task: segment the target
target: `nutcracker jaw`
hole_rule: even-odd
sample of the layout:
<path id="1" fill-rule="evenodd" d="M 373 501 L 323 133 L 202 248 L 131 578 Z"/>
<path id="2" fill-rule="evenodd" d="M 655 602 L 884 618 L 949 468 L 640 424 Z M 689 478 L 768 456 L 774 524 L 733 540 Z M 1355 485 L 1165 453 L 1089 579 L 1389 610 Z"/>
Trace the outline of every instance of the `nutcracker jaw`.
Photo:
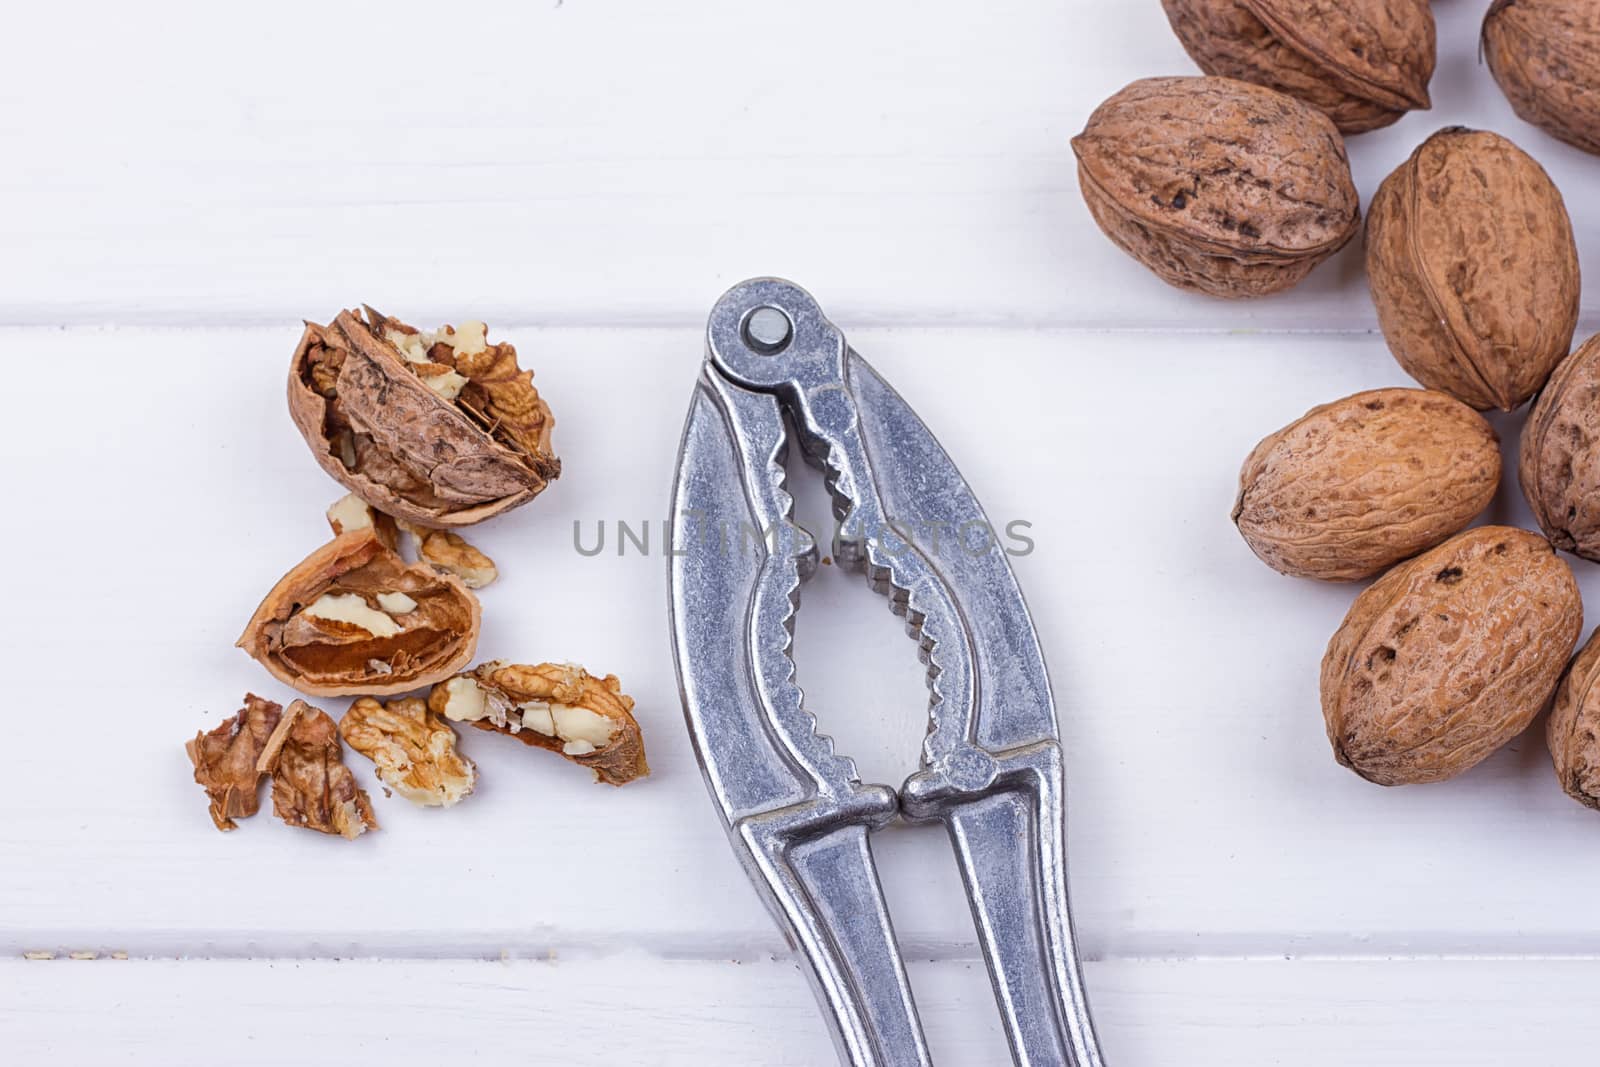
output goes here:
<path id="1" fill-rule="evenodd" d="M 685 429 L 673 501 L 676 534 L 670 569 L 672 631 L 686 715 L 706 780 L 744 865 L 793 943 L 803 951 L 814 987 L 829 1012 L 842 1061 L 857 1067 L 928 1065 L 930 1059 L 875 868 L 868 834 L 896 818 L 944 823 L 952 839 L 1017 1064 L 1098 1067 L 1101 1063 L 1083 991 L 1068 911 L 1064 838 L 1064 773 L 1050 688 L 1037 636 L 1004 552 L 990 536 L 983 552 L 938 531 L 991 530 L 969 487 L 917 415 L 848 345 L 807 292 L 780 279 L 755 279 L 735 287 L 718 302 L 709 320 L 709 352 Z M 783 465 L 790 438 L 785 415 L 807 460 L 823 469 L 841 528 L 834 555 L 862 572 L 905 621 L 929 668 L 929 728 L 920 767 L 900 789 L 860 783 L 854 764 L 818 732 L 795 681 L 791 644 L 801 585 L 815 567 L 817 544 L 795 525 Z"/>

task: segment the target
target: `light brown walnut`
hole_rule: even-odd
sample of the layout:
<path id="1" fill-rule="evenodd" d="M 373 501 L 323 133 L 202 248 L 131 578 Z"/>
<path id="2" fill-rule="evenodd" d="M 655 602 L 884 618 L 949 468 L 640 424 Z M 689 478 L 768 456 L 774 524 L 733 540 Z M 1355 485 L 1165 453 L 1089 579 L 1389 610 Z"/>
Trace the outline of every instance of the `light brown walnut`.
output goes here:
<path id="1" fill-rule="evenodd" d="M 590 768 L 598 782 L 619 786 L 649 774 L 641 731 L 632 714 L 634 700 L 622 692 L 616 676 L 594 677 L 577 665 L 548 663 L 530 666 L 490 662 L 433 687 L 428 703 L 431 710 L 453 721 L 469 722 L 477 728 L 516 736 L 526 744 L 558 753 L 571 761 Z"/>
<path id="2" fill-rule="evenodd" d="M 476 765 L 456 751 L 458 736 L 444 719 L 428 710 L 425 699 L 413 697 L 381 702 L 365 696 L 354 703 L 339 722 L 339 733 L 347 745 L 374 762 L 378 779 L 406 799 L 423 806 L 452 806 L 473 792 L 476 782 Z"/>
<path id="3" fill-rule="evenodd" d="M 1570 797 L 1591 808 L 1600 809 L 1600 690 L 1595 686 L 1600 677 L 1600 631 L 1596 632 L 1573 660 L 1558 690 L 1547 725 L 1546 738 L 1558 779 L 1563 789 Z"/>
<path id="4" fill-rule="evenodd" d="M 1360 206 L 1342 138 L 1328 116 L 1299 100 L 1259 86 L 1223 77 L 1165 77 L 1136 81 L 1099 106 L 1073 142 L 1082 192 L 1096 222 L 1112 241 L 1170 284 L 1223 297 L 1258 297 L 1292 287 L 1351 240 L 1359 229 Z"/>
<path id="5" fill-rule="evenodd" d="M 1207 74 L 1226 76 L 1258 84 L 1291 95 L 1325 112 L 1346 135 L 1389 125 L 1411 110 L 1431 107 L 1428 88 L 1436 63 L 1436 28 L 1428 0 L 1162 0 L 1169 20 L 1188 53 Z"/>
<path id="6" fill-rule="evenodd" d="M 1600 5 L 1591 0 L 1497 0 L 1489 8 L 1482 28 L 1482 52 L 1491 72 L 1518 116 L 1562 140 L 1591 153 L 1600 153 Z"/>
<path id="7" fill-rule="evenodd" d="M 1455 127 L 1435 133 L 1383 182 L 1370 210 L 1366 241 L 1369 280 L 1383 333 L 1397 361 L 1420 384 L 1448 393 L 1477 408 L 1511 410 L 1534 395 L 1569 349 L 1579 314 L 1579 261 L 1563 196 L 1537 162 L 1498 134 Z"/>
<path id="8" fill-rule="evenodd" d="M 1536 401 L 1522 431 L 1519 472 L 1522 490 L 1540 527 L 1556 547 L 1600 562 L 1600 335 L 1595 336 L 1559 364 Z"/>
<path id="9" fill-rule="evenodd" d="M 236 819 L 254 815 L 259 809 L 259 785 L 262 774 L 257 763 L 282 715 L 282 706 L 248 693 L 244 699 L 244 707 L 208 733 L 199 733 L 185 745 L 194 770 L 194 780 L 206 790 L 210 799 L 209 812 L 217 829 L 227 832 L 237 828 Z"/>
<path id="10" fill-rule="evenodd" d="M 1448 395 L 1427 390 L 1394 388 L 1363 392 L 1317 408 L 1263 440 L 1244 462 L 1232 516 L 1242 536 L 1259 558 L 1283 574 L 1344 582 L 1366 578 L 1437 544 L 1467 526 L 1494 498 L 1502 469 L 1498 437 L 1481 415 Z"/>
<path id="11" fill-rule="evenodd" d="M 384 543 L 373 528 L 349 532 L 318 549 L 283 577 L 265 597 L 237 644 L 281 681 L 308 695 L 393 695 L 426 686 L 456 673 L 472 660 L 480 633 L 481 611 L 477 598 L 455 578 L 422 564 L 410 565 Z"/>
<path id="12" fill-rule="evenodd" d="M 379 827 L 368 796 L 356 783 L 353 775 L 343 763 L 337 726 L 326 713 L 297 699 L 290 705 L 276 727 L 258 761 L 259 772 L 271 775 L 274 813 L 289 825 L 352 839 Z"/>
<path id="13" fill-rule="evenodd" d="M 561 473 L 551 443 L 554 418 L 509 344 L 488 344 L 482 322 L 425 333 L 367 308 L 364 316 L 345 310 L 328 327 L 309 323 L 293 356 L 288 386 L 289 412 L 323 470 L 382 513 L 431 527 L 470 525 L 528 502 Z"/>
<path id="14" fill-rule="evenodd" d="M 1579 591 L 1570 569 L 1545 538 L 1523 530 L 1492 525 L 1472 529 L 1388 572 L 1359 596 L 1332 639 L 1322 663 L 1320 691 L 1327 732 L 1338 762 L 1376 784 L 1394 785 L 1443 781 L 1468 770 L 1525 730 L 1551 698 L 1580 632 L 1584 616 Z"/>

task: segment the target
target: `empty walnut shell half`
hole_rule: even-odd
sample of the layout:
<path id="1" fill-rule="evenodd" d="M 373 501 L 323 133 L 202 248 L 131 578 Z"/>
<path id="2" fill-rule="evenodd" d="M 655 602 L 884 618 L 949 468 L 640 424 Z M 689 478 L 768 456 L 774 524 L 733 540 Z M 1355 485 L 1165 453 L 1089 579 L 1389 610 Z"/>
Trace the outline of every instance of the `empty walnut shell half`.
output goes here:
<path id="1" fill-rule="evenodd" d="M 1498 0 L 1490 6 L 1482 28 L 1482 51 L 1491 72 L 1518 116 L 1552 135 L 1585 151 L 1600 154 L 1600 6 L 1592 0 Z"/>
<path id="2" fill-rule="evenodd" d="M 310 696 L 388 695 L 406 692 L 448 678 L 472 661 L 480 631 L 480 606 L 477 598 L 456 579 L 424 564 L 408 565 L 370 527 L 349 532 L 318 549 L 283 577 L 264 599 L 237 643 L 279 680 Z"/>
<path id="3" fill-rule="evenodd" d="M 1584 610 L 1571 569 L 1544 538 L 1524 530 L 1490 526 L 1475 528 L 1388 572 L 1358 597 L 1330 643 L 1321 668 L 1321 699 L 1328 735 L 1338 762 L 1376 784 L 1391 785 L 1444 781 L 1473 767 L 1527 728 L 1553 694 L 1581 630 Z"/>
<path id="4" fill-rule="evenodd" d="M 1502 471 L 1498 435 L 1480 414 L 1450 396 L 1426 390 L 1397 388 L 1363 392 L 1319 407 L 1260 442 L 1244 463 L 1232 519 L 1257 557 L 1283 574 L 1327 580 L 1359 580 L 1440 543 L 1469 524 L 1494 498 Z"/>
<path id="5" fill-rule="evenodd" d="M 1596 335 L 1558 365 L 1536 401 L 1522 431 L 1519 472 L 1522 490 L 1540 527 L 1556 547 L 1600 562 L 1600 335 Z"/>
<path id="6" fill-rule="evenodd" d="M 488 344 L 482 322 L 425 334 L 367 308 L 364 318 L 345 310 L 327 327 L 308 323 L 294 355 L 288 386 L 289 412 L 323 470 L 382 513 L 431 527 L 470 525 L 528 502 L 560 474 L 560 461 L 550 449 L 554 418 L 509 344 Z"/>
<path id="7" fill-rule="evenodd" d="M 1392 124 L 1407 111 L 1431 107 L 1428 88 L 1436 63 L 1436 28 L 1428 0 L 1162 0 L 1170 22 L 1187 52 L 1206 73 L 1236 78 L 1287 93 L 1327 113 L 1344 134 L 1358 133 Z"/>
<path id="8" fill-rule="evenodd" d="M 1568 795 L 1591 808 L 1600 809 L 1600 689 L 1595 688 L 1600 676 L 1600 631 L 1597 631 L 1573 660 L 1558 690 L 1547 726 L 1547 743 L 1560 784 Z"/>
<path id="9" fill-rule="evenodd" d="M 1510 410 L 1530 399 L 1569 350 L 1579 313 L 1579 264 L 1570 221 L 1560 192 L 1535 160 L 1498 134 L 1455 127 L 1435 133 L 1383 182 L 1370 210 L 1366 241 L 1369 279 L 1382 331 L 1401 367 L 1425 386 L 1449 393 L 1477 408 Z"/>
<path id="10" fill-rule="evenodd" d="M 1328 116 L 1290 96 L 1241 81 L 1218 77 L 1168 77 L 1136 81 L 1098 107 L 1073 143 L 1082 193 L 1096 222 L 1112 241 L 1170 284 L 1223 297 L 1253 297 L 1288 289 L 1348 242 L 1359 229 L 1360 209 L 1342 138 Z"/>
<path id="11" fill-rule="evenodd" d="M 632 714 L 634 699 L 622 693 L 617 676 L 595 677 L 573 664 L 520 665 L 491 662 L 434 687 L 428 698 L 429 710 L 450 720 L 470 723 L 476 728 L 516 736 L 526 744 L 555 752 L 591 770 L 597 782 L 619 786 L 649 774 L 641 731 Z"/>

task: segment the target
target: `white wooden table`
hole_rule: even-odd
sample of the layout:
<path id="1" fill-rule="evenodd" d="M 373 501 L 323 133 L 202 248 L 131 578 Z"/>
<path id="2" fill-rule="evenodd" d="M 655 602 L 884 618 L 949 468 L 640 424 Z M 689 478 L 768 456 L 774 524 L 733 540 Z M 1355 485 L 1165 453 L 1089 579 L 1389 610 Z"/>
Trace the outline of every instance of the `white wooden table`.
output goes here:
<path id="1" fill-rule="evenodd" d="M 0 1045 L 8 1062 L 717 1064 L 826 1065 L 832 1053 L 804 982 L 725 846 L 682 726 L 667 640 L 659 527 L 707 310 L 724 287 L 750 274 L 781 273 L 805 284 L 947 443 L 996 519 L 1030 521 L 1037 551 L 1016 561 L 1053 665 L 1069 756 L 1072 888 L 1102 1040 L 1111 1064 L 1489 1064 L 1579 1061 L 1600 1039 L 1600 818 L 1560 795 L 1537 729 L 1452 784 L 1386 792 L 1333 764 L 1316 702 L 1316 664 L 1355 590 L 1282 579 L 1256 562 L 1227 522 L 1237 464 L 1256 440 L 1319 401 L 1405 380 L 1379 338 L 1355 247 L 1288 295 L 1248 304 L 1217 302 L 1168 290 L 1100 237 L 1078 197 L 1068 140 L 1099 100 L 1137 76 L 1192 72 L 1155 1 L 545 0 L 534 3 L 28 4 L 10 15 L 0 82 L 0 322 L 12 393 L 0 437 L 11 505 L 5 533 L 5 767 L 0 786 Z M 181 742 L 234 710 L 243 691 L 291 697 L 231 644 L 263 591 L 324 536 L 321 510 L 341 492 L 318 471 L 286 418 L 281 383 L 300 322 L 363 301 L 423 325 L 475 316 L 518 345 L 556 411 L 565 475 L 546 497 L 480 530 L 505 578 L 485 594 L 484 656 L 573 660 L 623 676 L 645 727 L 654 777 L 616 792 L 547 754 L 476 732 L 462 742 L 483 772 L 479 794 L 446 813 L 375 795 L 384 830 L 353 843 L 288 829 L 266 812 L 225 837 L 210 827 Z M 898 781 L 916 754 L 926 701 L 912 647 L 865 583 L 826 568 L 809 588 L 797 639 L 802 678 L 826 726 L 874 780 Z M 894 829 L 879 840 L 884 875 L 940 1064 L 997 1065 L 1004 1047 L 948 851 L 939 833 Z M 1600 278 L 1600 164 L 1516 121 L 1476 57 L 1478 3 L 1441 2 L 1436 108 L 1350 145 L 1365 196 L 1430 131 L 1456 121 L 1501 130 L 1537 156 L 1567 193 L 1589 275 Z M 615 555 L 616 521 L 653 525 L 655 555 Z M 1528 522 L 1511 478 L 1489 517 Z M 572 548 L 604 519 L 613 540 L 593 559 Z M 801 518 L 822 526 L 822 489 L 807 484 Z M 1583 590 L 1600 606 L 1600 569 L 1578 564 Z"/>

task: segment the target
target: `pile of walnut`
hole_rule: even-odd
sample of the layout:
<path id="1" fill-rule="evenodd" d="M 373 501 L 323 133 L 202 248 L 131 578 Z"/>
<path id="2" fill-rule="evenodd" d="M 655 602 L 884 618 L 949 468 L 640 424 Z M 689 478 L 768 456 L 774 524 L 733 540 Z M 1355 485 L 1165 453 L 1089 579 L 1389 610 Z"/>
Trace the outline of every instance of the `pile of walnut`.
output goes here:
<path id="1" fill-rule="evenodd" d="M 1441 781 L 1462 773 L 1523 732 L 1554 699 L 1547 737 L 1562 788 L 1590 807 L 1600 801 L 1600 633 L 1569 663 L 1584 621 L 1578 588 L 1561 550 L 1600 562 L 1600 336 L 1571 351 L 1579 313 L 1579 259 L 1563 197 L 1536 161 L 1499 134 L 1449 127 L 1432 134 L 1376 191 L 1365 227 L 1365 263 L 1381 330 L 1401 367 L 1426 388 L 1375 390 L 1325 404 L 1261 441 L 1244 462 L 1232 518 L 1255 555 L 1285 575 L 1333 581 L 1378 580 L 1358 596 L 1329 644 L 1320 673 L 1321 705 L 1335 758 L 1364 778 L 1385 785 Z M 1356 236 L 1361 211 L 1343 140 L 1427 107 L 1436 54 L 1434 20 L 1426 0 L 1162 0 L 1175 32 L 1206 76 L 1153 78 L 1132 83 L 1099 106 L 1073 143 L 1083 195 L 1094 219 L 1112 241 L 1170 284 L 1223 297 L 1253 297 L 1288 289 Z M 1592 0 L 1495 0 L 1483 22 L 1481 54 L 1518 115 L 1573 145 L 1600 154 L 1600 6 Z M 1511 411 L 1533 400 L 1520 449 L 1520 484 L 1544 535 L 1501 526 L 1469 528 L 1495 496 L 1503 474 L 1499 437 L 1479 411 Z"/>
<path id="2" fill-rule="evenodd" d="M 561 472 L 550 444 L 554 418 L 509 344 L 490 344 L 482 322 L 425 334 L 367 308 L 364 316 L 346 310 L 327 327 L 308 324 L 294 355 L 289 380 L 290 413 L 320 465 L 351 491 L 326 512 L 334 537 L 285 574 L 263 600 L 237 643 L 277 680 L 310 697 L 356 697 L 337 725 L 324 711 L 295 699 L 287 709 L 251 694 L 240 711 L 186 745 L 196 780 L 209 795 L 211 820 L 224 832 L 258 810 L 260 781 L 271 778 L 274 813 L 291 825 L 352 838 L 378 826 L 369 797 L 343 762 L 341 741 L 372 761 L 383 788 L 422 806 L 452 806 L 475 790 L 477 767 L 459 751 L 452 721 L 511 735 L 590 769 L 596 781 L 620 786 L 650 773 L 632 703 L 615 676 L 596 678 L 575 665 L 484 663 L 469 671 L 482 629 L 478 591 L 499 575 L 493 561 L 449 528 L 473 524 L 528 502 Z"/>

